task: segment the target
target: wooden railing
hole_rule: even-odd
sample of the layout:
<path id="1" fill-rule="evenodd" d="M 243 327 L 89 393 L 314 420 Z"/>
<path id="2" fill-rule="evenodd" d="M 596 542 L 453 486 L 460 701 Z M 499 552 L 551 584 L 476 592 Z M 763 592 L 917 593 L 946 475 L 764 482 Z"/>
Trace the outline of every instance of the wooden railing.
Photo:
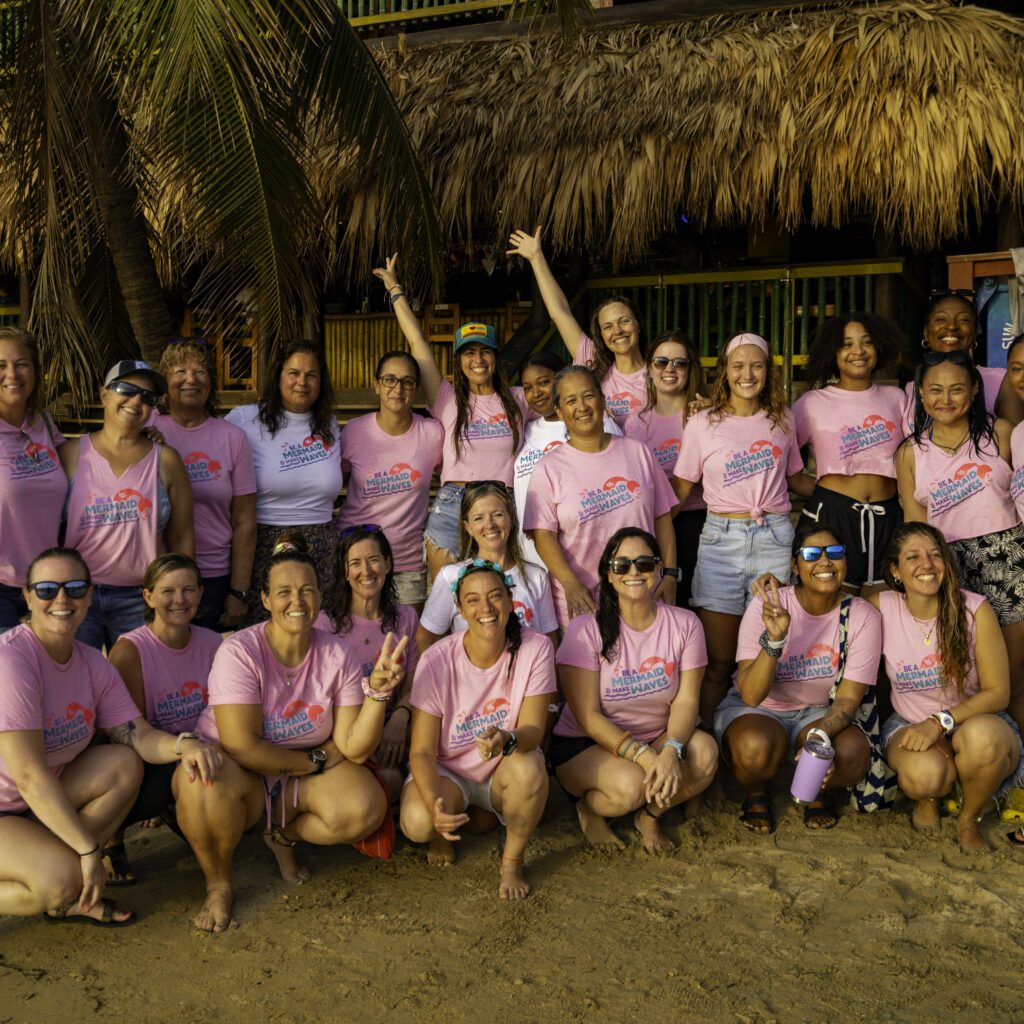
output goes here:
<path id="1" fill-rule="evenodd" d="M 339 6 L 352 25 L 358 30 L 377 27 L 401 30 L 420 22 L 441 23 L 451 23 L 491 15 L 504 18 L 515 0 L 339 0 Z"/>

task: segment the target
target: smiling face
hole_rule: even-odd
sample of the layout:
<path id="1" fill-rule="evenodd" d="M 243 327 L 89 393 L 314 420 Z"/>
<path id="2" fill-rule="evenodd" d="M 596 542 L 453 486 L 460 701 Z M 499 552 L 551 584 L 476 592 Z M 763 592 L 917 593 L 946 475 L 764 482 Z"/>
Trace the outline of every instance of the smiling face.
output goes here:
<path id="1" fill-rule="evenodd" d="M 559 417 L 565 424 L 571 438 L 594 437 L 604 432 L 603 420 L 605 408 L 604 397 L 600 389 L 595 387 L 589 375 L 578 373 L 571 373 L 561 378 L 558 389 L 558 404 L 556 408 Z"/>
<path id="2" fill-rule="evenodd" d="M 726 366 L 726 375 L 730 394 L 735 397 L 750 400 L 757 399 L 763 390 L 767 379 L 767 357 L 758 345 L 740 345 L 729 354 Z"/>
<path id="3" fill-rule="evenodd" d="M 412 408 L 418 384 L 418 374 L 416 364 L 404 358 L 390 358 L 383 363 L 378 376 L 374 381 L 374 388 L 382 409 L 398 415 L 404 415 Z"/>
<path id="4" fill-rule="evenodd" d="M 597 314 L 601 340 L 610 352 L 616 356 L 629 354 L 639 350 L 639 336 L 640 326 L 629 307 L 620 302 L 609 302 L 601 308 Z"/>
<path id="5" fill-rule="evenodd" d="M 37 383 L 33 361 L 29 352 L 24 346 L 13 340 L 2 340 L 0 344 L 0 410 L 10 411 L 13 419 L 21 419 L 24 415 L 29 398 L 34 391 Z"/>
<path id="6" fill-rule="evenodd" d="M 624 598 L 633 601 L 654 601 L 654 595 L 661 580 L 660 572 L 661 562 L 652 572 L 640 573 L 635 565 L 631 565 L 627 573 L 621 576 L 608 570 L 607 578 L 620 600 Z M 613 553 L 611 561 L 617 558 L 633 559 L 643 556 L 651 556 L 655 553 L 641 537 L 625 537 Z"/>
<path id="7" fill-rule="evenodd" d="M 851 322 L 845 326 L 842 341 L 836 355 L 836 362 L 841 386 L 845 382 L 860 382 L 869 381 L 873 372 L 877 368 L 878 359 L 876 346 L 865 326 L 858 322 Z"/>
<path id="8" fill-rule="evenodd" d="M 176 411 L 193 415 L 204 408 L 210 395 L 212 384 L 209 371 L 203 362 L 192 358 L 177 366 L 171 368 L 167 375 L 168 393 L 168 406 L 172 417 Z"/>
<path id="9" fill-rule="evenodd" d="M 155 617 L 170 626 L 179 627 L 189 625 L 198 609 L 203 591 L 196 573 L 189 568 L 180 568 L 164 573 L 156 582 L 152 590 L 143 589 L 142 594 L 146 605 L 154 611 Z"/>
<path id="10" fill-rule="evenodd" d="M 320 394 L 321 382 L 321 368 L 318 360 L 314 353 L 299 351 L 289 357 L 282 368 L 279 380 L 279 384 L 282 406 L 287 412 L 295 414 L 304 414 L 308 412 Z"/>
<path id="11" fill-rule="evenodd" d="M 1024 343 L 1017 343 L 1008 351 L 1007 366 L 1007 376 L 1016 395 L 1024 401 Z"/>
<path id="12" fill-rule="evenodd" d="M 689 384 L 691 368 L 689 365 L 680 367 L 673 364 L 673 360 L 690 359 L 690 355 L 685 346 L 676 341 L 666 341 L 659 344 L 652 354 L 649 365 L 649 371 L 654 388 L 657 393 L 668 396 L 684 394 Z M 665 359 L 669 360 L 667 364 L 661 366 L 657 365 Z"/>
<path id="13" fill-rule="evenodd" d="M 958 350 L 971 351 L 976 341 L 977 318 L 973 304 L 965 298 L 950 296 L 938 301 L 929 312 L 924 329 L 924 345 L 935 352 L 945 352 Z"/>
<path id="14" fill-rule="evenodd" d="M 496 354 L 494 350 L 482 344 L 474 342 L 464 345 L 457 353 L 460 369 L 469 382 L 471 386 L 488 387 L 492 385 L 496 362 Z"/>
<path id="15" fill-rule="evenodd" d="M 467 623 L 469 633 L 476 639 L 489 641 L 505 637 L 505 628 L 509 617 L 513 612 L 513 600 L 503 580 L 493 572 L 482 570 L 467 575 L 461 582 L 456 602 L 459 612 Z"/>
<path id="16" fill-rule="evenodd" d="M 966 420 L 978 386 L 972 383 L 971 376 L 967 368 L 947 361 L 927 369 L 923 375 L 920 391 L 925 412 L 938 424 L 945 426 L 955 426 Z"/>
<path id="17" fill-rule="evenodd" d="M 63 587 L 52 600 L 44 600 L 33 590 L 26 589 L 23 593 L 30 615 L 31 628 L 40 637 L 48 636 L 56 638 L 73 639 L 90 606 L 92 592 L 91 586 L 85 596 L 77 599 L 70 597 Z M 38 561 L 33 567 L 28 583 L 53 582 L 61 583 L 84 580 L 85 576 L 81 566 L 74 558 L 52 557 Z"/>
<path id="18" fill-rule="evenodd" d="M 100 387 L 100 397 L 104 412 L 104 424 L 121 429 L 140 432 L 146 424 L 154 408 L 142 401 L 142 396 L 138 394 L 128 397 L 106 387 Z M 153 392 L 153 381 L 144 374 L 131 374 L 119 380 Z"/>
<path id="19" fill-rule="evenodd" d="M 904 541 L 900 547 L 897 561 L 892 565 L 893 577 L 902 583 L 904 591 L 909 595 L 915 595 L 925 597 L 934 597 L 940 592 L 946 573 L 945 565 L 940 548 L 931 537 L 923 533 L 911 533 Z"/>
<path id="20" fill-rule="evenodd" d="M 528 367 L 521 373 L 521 381 L 525 398 L 530 407 L 539 417 L 544 418 L 554 414 L 553 393 L 553 385 L 555 372 L 545 367 L 533 365 Z"/>
<path id="21" fill-rule="evenodd" d="M 267 590 L 261 595 L 263 605 L 270 613 L 272 625 L 287 635 L 297 635 L 310 630 L 320 610 L 321 596 L 314 569 L 303 562 L 288 561 L 271 566 Z"/>
<path id="22" fill-rule="evenodd" d="M 845 578 L 847 565 L 846 557 L 831 559 L 824 550 L 828 545 L 836 545 L 840 543 L 829 530 L 821 530 L 807 536 L 802 543 L 802 547 L 819 547 L 823 549 L 820 558 L 811 562 L 806 561 L 799 553 L 792 563 L 793 573 L 799 578 L 800 584 L 809 593 L 825 596 L 836 594 L 840 589 Z"/>
<path id="23" fill-rule="evenodd" d="M 354 595 L 364 600 L 372 600 L 380 594 L 387 576 L 391 569 L 391 562 L 382 552 L 376 540 L 367 538 L 356 542 L 348 550 L 345 563 L 346 580 L 351 588 Z"/>

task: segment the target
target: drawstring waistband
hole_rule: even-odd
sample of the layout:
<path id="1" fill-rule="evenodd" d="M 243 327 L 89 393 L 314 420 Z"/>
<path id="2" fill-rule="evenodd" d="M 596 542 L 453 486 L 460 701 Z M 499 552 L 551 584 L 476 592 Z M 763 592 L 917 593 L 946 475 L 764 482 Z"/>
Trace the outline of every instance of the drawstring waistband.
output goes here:
<path id="1" fill-rule="evenodd" d="M 884 506 L 866 502 L 857 502 L 852 505 L 852 509 L 860 513 L 861 550 L 866 552 L 868 566 L 867 571 L 868 577 L 862 585 L 869 586 L 877 582 L 874 577 L 875 555 L 875 516 L 883 517 L 887 514 Z"/>

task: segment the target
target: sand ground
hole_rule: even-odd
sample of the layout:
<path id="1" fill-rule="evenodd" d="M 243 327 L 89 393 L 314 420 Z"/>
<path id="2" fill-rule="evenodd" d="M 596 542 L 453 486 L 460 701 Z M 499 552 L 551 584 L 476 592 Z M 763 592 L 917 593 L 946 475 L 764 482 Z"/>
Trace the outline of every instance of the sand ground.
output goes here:
<path id="1" fill-rule="evenodd" d="M 534 895 L 515 905 L 496 899 L 499 835 L 465 838 L 455 869 L 427 868 L 422 851 L 401 840 L 392 861 L 372 862 L 351 849 L 306 849 L 315 879 L 299 888 L 276 881 L 269 854 L 257 836 L 246 836 L 238 852 L 236 923 L 221 936 L 199 935 L 188 924 L 201 897 L 202 875 L 188 850 L 167 828 L 129 832 L 129 853 L 142 881 L 117 893 L 141 913 L 139 924 L 120 931 L 0 919 L 0 1024 L 62 1024 L 73 1020 L 259 1024 L 349 1021 L 656 1021 L 744 1024 L 843 1021 L 1024 1022 L 1024 856 L 1005 843 L 1006 826 L 990 815 L 985 829 L 996 850 L 990 855 L 964 855 L 955 844 L 955 822 L 945 818 L 939 838 L 917 835 L 902 812 L 862 816 L 848 812 L 833 832 L 809 833 L 795 808 L 779 796 L 780 825 L 773 837 L 752 837 L 738 823 L 736 803 L 726 802 L 685 824 L 675 811 L 666 829 L 680 844 L 672 856 L 647 857 L 625 819 L 616 826 L 629 845 L 622 853 L 587 848 L 571 807 L 553 787 L 548 815 L 528 853 Z"/>

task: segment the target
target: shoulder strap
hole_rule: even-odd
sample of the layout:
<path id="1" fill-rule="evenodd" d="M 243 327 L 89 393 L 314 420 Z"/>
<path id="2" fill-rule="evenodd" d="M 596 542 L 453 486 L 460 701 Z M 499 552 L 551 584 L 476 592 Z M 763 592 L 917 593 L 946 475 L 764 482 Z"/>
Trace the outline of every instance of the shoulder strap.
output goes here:
<path id="1" fill-rule="evenodd" d="M 841 600 L 839 620 L 839 634 L 838 638 L 839 646 L 835 685 L 837 686 L 842 682 L 847 658 L 849 621 L 852 602 L 852 598 L 845 594 Z"/>

